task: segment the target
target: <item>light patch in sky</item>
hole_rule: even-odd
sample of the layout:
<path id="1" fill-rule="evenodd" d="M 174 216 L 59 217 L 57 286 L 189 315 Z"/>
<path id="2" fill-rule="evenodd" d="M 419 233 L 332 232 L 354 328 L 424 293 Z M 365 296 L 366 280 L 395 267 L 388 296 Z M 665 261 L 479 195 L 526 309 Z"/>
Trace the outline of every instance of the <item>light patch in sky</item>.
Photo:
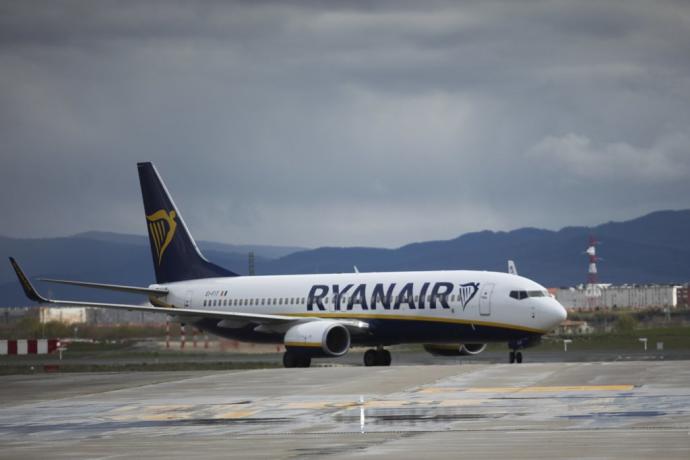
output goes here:
<path id="1" fill-rule="evenodd" d="M 31 237 L 66 235 L 91 230 L 142 233 L 146 231 L 135 164 L 139 161 L 154 161 L 196 238 L 221 242 L 311 246 L 344 245 L 396 247 L 414 241 L 452 238 L 469 231 L 593 224 L 636 217 L 653 210 L 690 208 L 690 154 L 687 128 L 690 124 L 690 5 L 677 1 L 583 2 L 490 1 L 486 2 L 339 2 L 283 1 L 190 3 L 145 1 L 135 2 L 22 1 L 5 5 L 0 21 L 0 136 L 3 140 L 0 191 L 1 235 Z"/>

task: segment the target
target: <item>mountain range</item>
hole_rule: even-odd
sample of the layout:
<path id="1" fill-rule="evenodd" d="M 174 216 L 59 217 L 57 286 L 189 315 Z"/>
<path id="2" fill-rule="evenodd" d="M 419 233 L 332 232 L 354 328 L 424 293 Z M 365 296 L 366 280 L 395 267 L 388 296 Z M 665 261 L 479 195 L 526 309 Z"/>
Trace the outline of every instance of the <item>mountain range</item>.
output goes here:
<path id="1" fill-rule="evenodd" d="M 256 275 L 280 274 L 352 272 L 355 264 L 361 272 L 464 269 L 505 271 L 508 258 L 515 260 L 519 273 L 549 287 L 567 286 L 586 282 L 588 259 L 584 252 L 591 234 L 600 242 L 596 251 L 603 259 L 599 264 L 600 283 L 684 283 L 690 281 L 690 210 L 676 211 L 659 211 L 626 222 L 611 222 L 592 227 L 568 227 L 555 231 L 532 228 L 523 228 L 506 232 L 483 231 L 464 234 L 451 240 L 419 242 L 392 249 L 364 247 L 324 247 L 313 249 L 280 246 L 236 245 L 200 241 L 199 246 L 208 259 L 242 275 L 248 272 L 248 251 L 255 252 Z M 0 254 L 16 257 L 31 276 L 134 285 L 147 285 L 154 282 L 150 251 L 146 236 L 101 232 L 87 232 L 68 237 L 36 239 L 0 238 Z M 124 302 L 142 300 L 122 294 L 37 283 L 40 290 L 54 296 Z M 8 263 L 0 264 L 0 306 L 28 305 Z"/>

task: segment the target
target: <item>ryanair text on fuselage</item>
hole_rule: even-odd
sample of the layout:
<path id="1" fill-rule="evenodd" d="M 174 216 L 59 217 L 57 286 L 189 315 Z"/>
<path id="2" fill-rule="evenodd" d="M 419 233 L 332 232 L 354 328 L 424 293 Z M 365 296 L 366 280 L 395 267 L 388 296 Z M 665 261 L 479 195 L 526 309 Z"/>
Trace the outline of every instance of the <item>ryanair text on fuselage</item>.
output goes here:
<path id="1" fill-rule="evenodd" d="M 356 306 L 362 310 L 389 309 L 399 310 L 403 305 L 410 309 L 434 309 L 439 308 L 450 309 L 448 302 L 450 295 L 453 294 L 454 283 L 441 281 L 433 284 L 426 282 L 421 285 L 421 289 L 417 291 L 411 282 L 404 284 L 400 290 L 395 292 L 396 283 L 391 283 L 384 287 L 384 283 L 379 283 L 374 286 L 370 298 L 367 294 L 367 284 L 360 284 L 356 286 L 349 284 L 342 286 L 336 284 L 330 285 L 312 285 L 307 300 L 307 311 L 315 310 L 326 311 L 324 300 L 329 294 L 333 296 L 333 309 L 337 311 L 344 310 L 353 310 Z M 479 288 L 479 283 L 467 283 L 459 285 L 457 294 L 463 310 L 476 294 Z M 342 298 L 347 300 L 346 305 L 341 302 Z"/>

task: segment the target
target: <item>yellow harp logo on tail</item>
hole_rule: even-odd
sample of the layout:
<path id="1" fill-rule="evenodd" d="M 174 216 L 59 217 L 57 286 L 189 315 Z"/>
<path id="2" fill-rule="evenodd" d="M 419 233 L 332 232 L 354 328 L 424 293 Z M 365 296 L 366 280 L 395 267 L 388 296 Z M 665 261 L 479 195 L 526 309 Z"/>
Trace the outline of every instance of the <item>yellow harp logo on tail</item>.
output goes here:
<path id="1" fill-rule="evenodd" d="M 177 224 L 175 220 L 176 216 L 175 210 L 168 212 L 162 209 L 154 213 L 146 216 L 149 232 L 158 256 L 158 264 L 160 264 L 165 251 L 171 242 L 174 236 L 176 230 Z"/>

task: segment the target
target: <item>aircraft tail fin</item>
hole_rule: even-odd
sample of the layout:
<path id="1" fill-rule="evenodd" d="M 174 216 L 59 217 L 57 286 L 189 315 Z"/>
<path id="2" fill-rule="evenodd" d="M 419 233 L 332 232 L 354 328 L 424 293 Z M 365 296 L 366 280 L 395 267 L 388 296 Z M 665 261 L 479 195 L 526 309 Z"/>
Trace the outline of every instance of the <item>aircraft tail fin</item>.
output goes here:
<path id="1" fill-rule="evenodd" d="M 219 277 L 238 276 L 237 274 L 210 262 L 204 258 L 191 235 L 181 215 L 153 164 L 149 162 L 138 163 L 138 171 L 145 211 L 150 244 L 157 283 L 165 283 L 195 279 Z"/>

